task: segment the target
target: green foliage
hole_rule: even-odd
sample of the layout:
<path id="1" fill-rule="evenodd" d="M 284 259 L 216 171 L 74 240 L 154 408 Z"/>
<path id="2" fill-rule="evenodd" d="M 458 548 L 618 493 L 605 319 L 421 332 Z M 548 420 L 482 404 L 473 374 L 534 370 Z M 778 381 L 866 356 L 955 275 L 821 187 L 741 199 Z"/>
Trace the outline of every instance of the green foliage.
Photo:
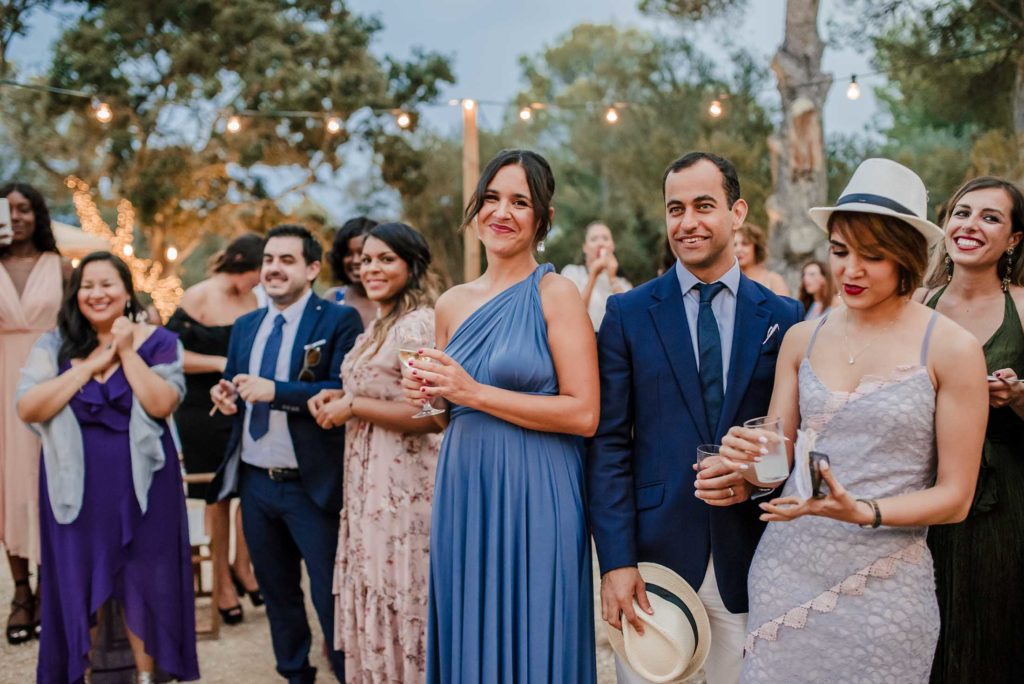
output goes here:
<path id="1" fill-rule="evenodd" d="M 769 157 L 766 142 L 772 128 L 766 112 L 754 99 L 768 74 L 744 51 L 732 55 L 732 74 L 726 79 L 687 42 L 656 37 L 634 28 L 581 24 L 537 56 L 520 60 L 527 86 L 516 98 L 519 107 L 534 102 L 553 102 L 559 107 L 536 111 L 528 124 L 518 120 L 518 106 L 509 112 L 501 136 L 504 145 L 536 148 L 550 160 L 557 178 L 555 228 L 546 242 L 545 258 L 560 267 L 579 260 L 584 228 L 590 221 L 603 220 L 614 230 L 621 269 L 636 283 L 655 275 L 664 243 L 664 215 L 662 205 L 662 174 L 668 163 L 693 149 L 712 151 L 732 160 L 739 170 L 744 196 L 752 206 L 752 220 L 765 222 L 764 199 L 770 191 Z M 630 103 L 618 109 L 619 123 L 610 126 L 604 119 L 604 107 L 584 107 L 585 102 Z M 712 99 L 722 99 L 727 113 L 719 119 L 710 118 L 706 109 Z"/>
<path id="2" fill-rule="evenodd" d="M 641 11 L 648 14 L 663 15 L 686 21 L 698 22 L 706 19 L 720 17 L 734 10 L 743 9 L 746 5 L 746 0 L 640 0 L 639 7 Z"/>
<path id="3" fill-rule="evenodd" d="M 376 108 L 409 107 L 436 97 L 442 83 L 455 81 L 446 57 L 418 50 L 406 62 L 373 56 L 368 47 L 381 24 L 349 12 L 344 2 L 316 0 L 153 0 L 143 3 L 129 0 L 84 3 L 84 14 L 57 41 L 47 80 L 48 85 L 100 94 L 113 110 L 114 120 L 104 127 L 94 120 L 88 100 L 6 91 L 3 100 L 4 126 L 19 154 L 47 172 L 56 183 L 72 172 L 95 185 L 103 178 L 111 197 L 126 197 L 133 202 L 154 250 L 173 240 L 182 251 L 204 234 L 263 228 L 279 218 L 258 175 L 245 173 L 246 168 L 287 168 L 300 177 L 292 192 L 316 182 L 317 168 L 337 169 L 345 163 L 339 148 L 349 137 L 361 137 L 386 155 L 399 148 L 383 118 L 361 115 L 349 119 L 354 128 L 332 137 L 325 130 L 319 112 L 346 117 L 368 106 Z M 233 135 L 225 133 L 225 110 L 254 112 L 243 118 L 243 130 Z M 280 118 L 278 111 L 312 112 L 307 118 Z"/>
<path id="4" fill-rule="evenodd" d="M 883 132 L 886 139 L 878 152 L 904 163 L 920 174 L 929 190 L 932 211 L 968 177 L 998 171 L 1018 181 L 1021 177 L 1020 147 L 1015 140 L 1013 102 L 1018 63 L 1024 53 L 1024 6 L 1014 0 L 956 0 L 940 3 L 859 3 L 867 13 L 866 30 L 874 45 L 876 67 L 889 73 L 888 84 L 875 90 L 889 123 Z"/>

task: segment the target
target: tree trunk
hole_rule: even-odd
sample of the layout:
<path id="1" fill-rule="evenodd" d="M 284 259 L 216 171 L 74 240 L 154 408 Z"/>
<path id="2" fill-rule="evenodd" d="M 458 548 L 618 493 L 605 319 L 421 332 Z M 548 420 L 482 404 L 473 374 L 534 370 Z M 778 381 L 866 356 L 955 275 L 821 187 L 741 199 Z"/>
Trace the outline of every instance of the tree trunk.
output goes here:
<path id="1" fill-rule="evenodd" d="M 1013 129 L 1017 144 L 1017 158 L 1024 166 L 1024 50 L 1021 50 L 1018 55 L 1016 65 L 1016 72 L 1013 93 Z"/>
<path id="2" fill-rule="evenodd" d="M 785 40 L 773 59 L 772 68 L 776 75 L 782 103 L 783 117 L 781 128 L 768 142 L 771 151 L 774 191 L 767 201 L 772 267 L 783 272 L 791 286 L 795 284 L 801 265 L 825 245 L 824 235 L 809 218 L 807 211 L 810 207 L 824 205 L 827 199 L 827 179 L 822 121 L 822 110 L 833 78 L 821 71 L 821 59 L 824 47 L 817 27 L 819 0 L 787 0 Z"/>

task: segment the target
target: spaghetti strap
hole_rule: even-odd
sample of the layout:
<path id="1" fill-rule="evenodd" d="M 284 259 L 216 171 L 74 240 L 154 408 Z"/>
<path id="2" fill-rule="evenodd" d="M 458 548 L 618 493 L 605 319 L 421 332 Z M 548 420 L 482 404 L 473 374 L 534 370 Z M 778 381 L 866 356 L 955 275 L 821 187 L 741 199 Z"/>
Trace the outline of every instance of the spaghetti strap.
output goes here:
<path id="1" fill-rule="evenodd" d="M 819 330 L 828 318 L 829 314 L 827 313 L 821 317 L 812 334 L 805 352 L 805 358 L 809 359 L 811 351 L 815 343 Z"/>
<path id="2" fill-rule="evenodd" d="M 939 312 L 935 310 L 932 315 L 927 326 L 922 343 L 920 358 L 920 366 L 926 366 L 931 335 L 938 316 L 939 316 Z"/>

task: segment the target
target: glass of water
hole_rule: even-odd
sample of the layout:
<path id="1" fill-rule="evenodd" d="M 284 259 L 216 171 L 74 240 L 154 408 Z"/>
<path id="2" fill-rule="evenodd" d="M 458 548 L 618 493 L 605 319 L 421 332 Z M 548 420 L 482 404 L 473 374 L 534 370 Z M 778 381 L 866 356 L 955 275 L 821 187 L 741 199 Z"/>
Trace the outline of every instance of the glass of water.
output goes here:
<path id="1" fill-rule="evenodd" d="M 720 445 L 714 444 L 702 444 L 697 447 L 697 463 L 698 469 L 702 469 L 704 460 L 710 457 L 719 455 Z"/>
<path id="2" fill-rule="evenodd" d="M 767 443 L 763 445 L 768 452 L 760 455 L 760 461 L 753 464 L 757 480 L 764 483 L 772 483 L 784 481 L 789 476 L 789 464 L 782 418 L 766 416 L 744 421 L 743 427 L 762 430 L 764 435 L 767 439 Z"/>

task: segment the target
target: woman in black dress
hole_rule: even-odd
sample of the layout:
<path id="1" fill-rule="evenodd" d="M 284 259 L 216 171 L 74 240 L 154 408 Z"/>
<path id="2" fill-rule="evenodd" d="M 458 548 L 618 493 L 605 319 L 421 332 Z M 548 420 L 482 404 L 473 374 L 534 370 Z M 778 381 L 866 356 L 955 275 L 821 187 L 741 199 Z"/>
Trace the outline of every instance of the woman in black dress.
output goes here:
<path id="1" fill-rule="evenodd" d="M 238 317 L 257 308 L 256 296 L 252 291 L 258 281 L 262 257 L 263 241 L 259 236 L 250 234 L 237 238 L 213 259 L 210 277 L 188 288 L 166 327 L 178 334 L 185 349 L 184 364 L 187 394 L 174 416 L 181 440 L 186 473 L 214 473 L 224 457 L 233 419 L 218 413 L 210 414 L 209 390 L 220 380 L 225 364 L 232 325 Z M 207 505 L 206 526 L 213 545 L 213 563 L 218 589 L 214 599 L 225 624 L 237 624 L 244 618 L 238 595 L 246 592 L 256 607 L 263 602 L 253 573 L 238 511 L 235 520 L 236 547 L 234 564 L 229 563 L 230 515 L 230 500 Z M 189 484 L 189 497 L 207 499 L 207 484 Z"/>

